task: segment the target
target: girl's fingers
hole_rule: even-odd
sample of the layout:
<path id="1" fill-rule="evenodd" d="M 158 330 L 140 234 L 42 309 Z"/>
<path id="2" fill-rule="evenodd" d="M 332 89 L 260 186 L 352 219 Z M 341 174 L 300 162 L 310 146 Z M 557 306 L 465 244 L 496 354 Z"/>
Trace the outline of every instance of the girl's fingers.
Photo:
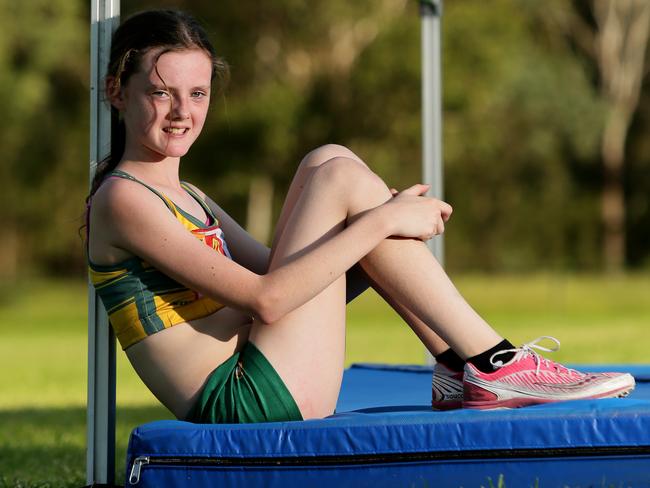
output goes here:
<path id="1" fill-rule="evenodd" d="M 441 215 L 444 222 L 447 222 L 451 216 L 453 210 L 452 206 L 448 204 L 445 202 L 441 202 Z"/>
<path id="2" fill-rule="evenodd" d="M 409 195 L 413 195 L 418 196 L 422 195 L 428 191 L 430 187 L 430 185 L 420 184 L 416 184 L 400 192 Z"/>
<path id="3" fill-rule="evenodd" d="M 444 220 L 441 217 L 435 224 L 433 232 L 429 237 L 430 238 L 434 237 L 434 236 L 443 234 L 445 230 Z"/>

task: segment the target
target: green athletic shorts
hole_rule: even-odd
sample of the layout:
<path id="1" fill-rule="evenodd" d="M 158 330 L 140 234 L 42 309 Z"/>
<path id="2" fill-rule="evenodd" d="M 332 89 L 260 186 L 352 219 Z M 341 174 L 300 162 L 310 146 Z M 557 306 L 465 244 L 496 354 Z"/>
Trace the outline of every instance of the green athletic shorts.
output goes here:
<path id="1" fill-rule="evenodd" d="M 303 420 L 299 409 L 283 381 L 273 367 L 259 350 L 249 341 L 240 352 L 236 353 L 215 369 L 208 378 L 196 402 L 185 420 L 196 423 L 246 423 Z"/>

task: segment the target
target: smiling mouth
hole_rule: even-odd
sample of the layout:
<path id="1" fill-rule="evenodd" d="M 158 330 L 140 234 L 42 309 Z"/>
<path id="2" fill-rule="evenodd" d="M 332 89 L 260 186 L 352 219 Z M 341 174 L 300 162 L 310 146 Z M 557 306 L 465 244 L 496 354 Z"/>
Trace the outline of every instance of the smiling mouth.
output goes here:
<path id="1" fill-rule="evenodd" d="M 176 135 L 181 135 L 186 133 L 190 130 L 188 128 L 166 127 L 162 129 L 164 130 L 163 131 L 169 134 Z"/>

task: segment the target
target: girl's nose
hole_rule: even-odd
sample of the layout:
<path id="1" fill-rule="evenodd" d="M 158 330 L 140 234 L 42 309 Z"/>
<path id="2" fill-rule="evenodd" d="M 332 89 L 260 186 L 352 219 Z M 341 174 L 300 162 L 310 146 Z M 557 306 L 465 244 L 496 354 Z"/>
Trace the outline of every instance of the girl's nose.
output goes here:
<path id="1" fill-rule="evenodd" d="M 173 108 L 172 112 L 172 116 L 174 120 L 184 120 L 190 118 L 190 114 L 187 101 L 180 97 L 176 97 Z"/>

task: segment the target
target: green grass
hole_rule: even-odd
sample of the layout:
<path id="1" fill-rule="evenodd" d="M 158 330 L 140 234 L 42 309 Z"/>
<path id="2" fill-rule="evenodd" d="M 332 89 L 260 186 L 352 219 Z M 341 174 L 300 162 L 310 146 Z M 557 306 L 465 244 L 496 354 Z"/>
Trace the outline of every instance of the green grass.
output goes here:
<path id="1" fill-rule="evenodd" d="M 641 363 L 649 361 L 647 341 L 639 340 L 645 336 L 645 324 L 650 323 L 650 278 L 644 275 L 623 276 L 616 278 L 593 276 L 537 275 L 500 277 L 480 276 L 461 276 L 453 279 L 457 286 L 468 301 L 500 333 L 517 345 L 543 335 L 556 336 L 563 346 L 552 358 L 560 361 L 576 363 Z M 350 307 L 347 357 L 349 362 L 364 361 L 421 363 L 425 360 L 416 338 L 391 309 L 383 303 L 378 303 L 374 294 L 365 294 Z"/>
<path id="2" fill-rule="evenodd" d="M 77 487 L 85 484 L 85 422 L 87 329 L 86 285 L 82 282 L 38 280 L 14 285 L 0 286 L 0 368 L 4 373 L 0 378 L 0 487 Z M 614 279 L 597 276 L 540 275 L 507 277 L 461 276 L 454 280 L 470 303 L 503 335 L 518 344 L 541 335 L 554 335 L 562 341 L 562 350 L 552 356 L 560 361 L 590 363 L 606 362 L 640 363 L 648 361 L 647 344 L 642 339 L 650 319 L 650 281 L 647 276 L 625 276 Z M 360 297 L 350 308 L 346 363 L 363 362 L 423 363 L 425 355 L 416 338 L 397 316 L 372 293 Z M 117 459 L 118 480 L 123 480 L 125 451 L 129 433 L 134 426 L 151 420 L 172 417 L 155 400 L 131 370 L 123 354 L 119 353 L 117 364 Z"/>

